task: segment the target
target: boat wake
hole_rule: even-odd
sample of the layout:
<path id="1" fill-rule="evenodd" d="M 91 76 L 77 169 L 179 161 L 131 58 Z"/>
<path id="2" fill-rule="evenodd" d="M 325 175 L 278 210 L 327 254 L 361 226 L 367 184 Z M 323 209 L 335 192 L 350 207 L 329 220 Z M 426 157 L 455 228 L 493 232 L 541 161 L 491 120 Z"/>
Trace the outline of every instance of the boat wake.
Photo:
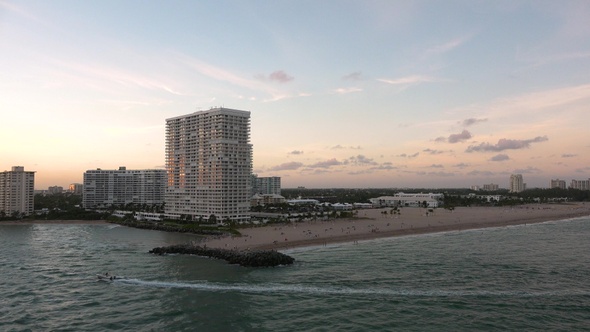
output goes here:
<path id="1" fill-rule="evenodd" d="M 257 294 L 270 293 L 283 293 L 330 295 L 349 295 L 353 296 L 362 295 L 368 296 L 427 297 L 534 297 L 589 296 L 590 292 L 582 292 L 574 290 L 552 291 L 543 292 L 509 291 L 462 290 L 446 290 L 390 289 L 368 288 L 361 289 L 341 287 L 317 286 L 282 284 L 271 284 L 261 285 L 213 283 L 204 281 L 195 283 L 179 282 L 150 281 L 135 279 L 117 279 L 116 283 L 120 285 L 124 285 L 159 288 L 167 288 L 190 289 L 211 292 L 233 292 Z"/>

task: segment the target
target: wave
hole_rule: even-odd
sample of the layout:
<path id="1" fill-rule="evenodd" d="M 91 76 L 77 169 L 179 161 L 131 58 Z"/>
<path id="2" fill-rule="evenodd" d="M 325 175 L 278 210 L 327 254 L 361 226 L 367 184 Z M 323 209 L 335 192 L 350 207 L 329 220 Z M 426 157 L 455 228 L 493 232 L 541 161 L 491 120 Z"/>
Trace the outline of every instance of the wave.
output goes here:
<path id="1" fill-rule="evenodd" d="M 114 281 L 118 284 L 158 288 L 167 288 L 190 289 L 213 292 L 234 292 L 259 294 L 264 293 L 287 293 L 329 295 L 363 295 L 409 297 L 556 297 L 579 296 L 590 296 L 590 291 L 568 290 L 546 291 L 525 291 L 495 290 L 490 291 L 484 290 L 454 290 L 432 289 L 428 290 L 410 289 L 391 289 L 369 288 L 358 289 L 354 288 L 299 285 L 279 284 L 257 285 L 241 284 L 233 284 L 202 282 L 190 283 L 182 282 L 149 281 L 137 279 L 122 279 Z"/>

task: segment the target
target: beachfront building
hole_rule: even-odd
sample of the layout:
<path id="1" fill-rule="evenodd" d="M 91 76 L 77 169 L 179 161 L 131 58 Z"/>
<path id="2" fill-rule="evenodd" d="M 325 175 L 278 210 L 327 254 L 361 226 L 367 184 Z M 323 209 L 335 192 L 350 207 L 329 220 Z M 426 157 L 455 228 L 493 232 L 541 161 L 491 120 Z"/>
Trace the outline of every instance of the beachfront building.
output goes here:
<path id="1" fill-rule="evenodd" d="M 574 189 L 583 190 L 590 190 L 590 179 L 586 180 L 572 180 L 571 179 L 570 188 Z"/>
<path id="2" fill-rule="evenodd" d="M 166 124 L 166 167 L 168 179 L 166 193 L 166 214 L 189 217 L 193 220 L 201 219 L 208 220 L 213 216 L 217 222 L 231 221 L 240 222 L 250 221 L 251 180 L 252 168 L 252 146 L 250 142 L 250 112 L 224 108 L 212 108 L 212 109 L 167 119 Z"/>
<path id="3" fill-rule="evenodd" d="M 23 166 L 15 166 L 9 171 L 0 172 L 0 214 L 7 216 L 13 216 L 17 214 L 25 215 L 31 215 L 34 210 L 34 178 L 35 172 L 31 171 L 25 171 Z"/>
<path id="4" fill-rule="evenodd" d="M 318 200 L 314 199 L 306 199 L 299 198 L 295 199 L 287 200 L 287 203 L 291 205 L 316 205 L 320 204 Z"/>
<path id="5" fill-rule="evenodd" d="M 512 174 L 510 177 L 510 184 L 509 188 L 511 193 L 518 193 L 523 191 L 526 189 L 526 185 L 523 181 L 523 177 L 522 174 Z"/>
<path id="6" fill-rule="evenodd" d="M 286 199 L 283 196 L 275 194 L 256 194 L 251 197 L 251 206 L 262 206 L 270 204 L 279 204 L 286 203 Z"/>
<path id="7" fill-rule="evenodd" d="M 396 207 L 400 206 L 404 207 L 423 207 L 436 208 L 442 205 L 444 200 L 444 195 L 441 193 L 405 193 L 402 192 L 394 194 L 393 196 L 384 196 L 373 198 L 369 200 L 374 207 Z"/>
<path id="8" fill-rule="evenodd" d="M 119 167 L 119 170 L 105 170 L 99 169 L 86 171 L 83 176 L 84 180 L 83 189 L 83 206 L 88 209 L 115 206 L 119 206 L 129 204 L 145 204 L 150 205 L 163 204 L 167 179 L 165 170 L 156 169 L 138 170 L 127 170 L 126 167 Z"/>
<path id="9" fill-rule="evenodd" d="M 257 194 L 270 194 L 281 195 L 281 178 L 276 176 L 270 177 L 258 177 L 255 173 L 252 176 L 252 195 Z"/>
<path id="10" fill-rule="evenodd" d="M 555 188 L 566 189 L 566 184 L 565 180 L 555 179 L 551 179 L 550 186 L 550 188 Z"/>

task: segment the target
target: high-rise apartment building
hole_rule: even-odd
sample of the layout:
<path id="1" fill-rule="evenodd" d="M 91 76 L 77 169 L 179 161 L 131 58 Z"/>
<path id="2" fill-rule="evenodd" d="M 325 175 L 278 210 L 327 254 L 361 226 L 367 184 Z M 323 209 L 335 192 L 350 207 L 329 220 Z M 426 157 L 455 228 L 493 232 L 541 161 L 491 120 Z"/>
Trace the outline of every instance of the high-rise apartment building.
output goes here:
<path id="1" fill-rule="evenodd" d="M 590 190 L 590 179 L 586 180 L 572 180 L 570 184 L 570 188 L 574 189 L 585 190 Z"/>
<path id="2" fill-rule="evenodd" d="M 270 194 L 281 195 L 281 178 L 276 176 L 270 177 L 258 177 L 255 173 L 252 176 L 252 195 L 257 194 Z"/>
<path id="3" fill-rule="evenodd" d="M 483 186 L 483 190 L 486 191 L 495 191 L 499 190 L 499 186 L 500 185 L 491 183 L 489 184 L 484 184 Z"/>
<path id="4" fill-rule="evenodd" d="M 199 219 L 208 220 L 212 214 L 217 222 L 230 221 L 248 221 L 250 217 L 251 178 L 252 164 L 252 147 L 250 143 L 250 112 L 224 108 L 213 108 L 209 110 L 166 119 L 166 166 L 168 178 L 165 209 L 167 214 L 181 216 L 190 216 L 194 220 Z"/>
<path id="5" fill-rule="evenodd" d="M 127 170 L 126 167 L 121 167 L 117 170 L 89 170 L 84 173 L 83 196 L 83 206 L 86 208 L 92 208 L 113 206 L 129 204 L 146 204 L 151 205 L 164 203 L 164 198 L 167 178 L 165 170 L 154 169 L 142 170 Z"/>
<path id="6" fill-rule="evenodd" d="M 523 181 L 523 177 L 522 174 L 512 174 L 510 178 L 510 192 L 516 193 L 524 191 L 526 189 L 526 185 Z"/>
<path id="7" fill-rule="evenodd" d="M 14 166 L 11 171 L 0 172 L 0 213 L 4 213 L 6 216 L 10 216 L 16 213 L 20 213 L 23 215 L 29 215 L 33 213 L 34 209 L 34 171 L 24 171 L 24 167 L 20 166 Z"/>
<path id="8" fill-rule="evenodd" d="M 566 189 L 566 184 L 565 180 L 555 179 L 551 179 L 550 186 L 550 188 L 555 188 Z"/>

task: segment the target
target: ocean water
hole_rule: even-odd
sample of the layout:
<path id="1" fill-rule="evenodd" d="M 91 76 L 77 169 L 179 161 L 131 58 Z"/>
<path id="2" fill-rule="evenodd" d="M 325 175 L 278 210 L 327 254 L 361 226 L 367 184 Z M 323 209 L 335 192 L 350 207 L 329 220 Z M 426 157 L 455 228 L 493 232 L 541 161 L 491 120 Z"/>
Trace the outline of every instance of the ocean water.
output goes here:
<path id="1" fill-rule="evenodd" d="M 255 269 L 230 265 L 221 261 L 191 256 L 157 256 L 146 253 L 153 247 L 196 240 L 194 236 L 134 229 L 112 225 L 0 225 L 0 331 L 505 331 L 509 330 L 590 331 L 590 217 L 540 224 L 404 237 L 322 247 L 296 249 L 286 252 L 297 259 L 293 266 Z M 96 274 L 108 272 L 128 278 L 111 282 L 97 282 Z"/>

